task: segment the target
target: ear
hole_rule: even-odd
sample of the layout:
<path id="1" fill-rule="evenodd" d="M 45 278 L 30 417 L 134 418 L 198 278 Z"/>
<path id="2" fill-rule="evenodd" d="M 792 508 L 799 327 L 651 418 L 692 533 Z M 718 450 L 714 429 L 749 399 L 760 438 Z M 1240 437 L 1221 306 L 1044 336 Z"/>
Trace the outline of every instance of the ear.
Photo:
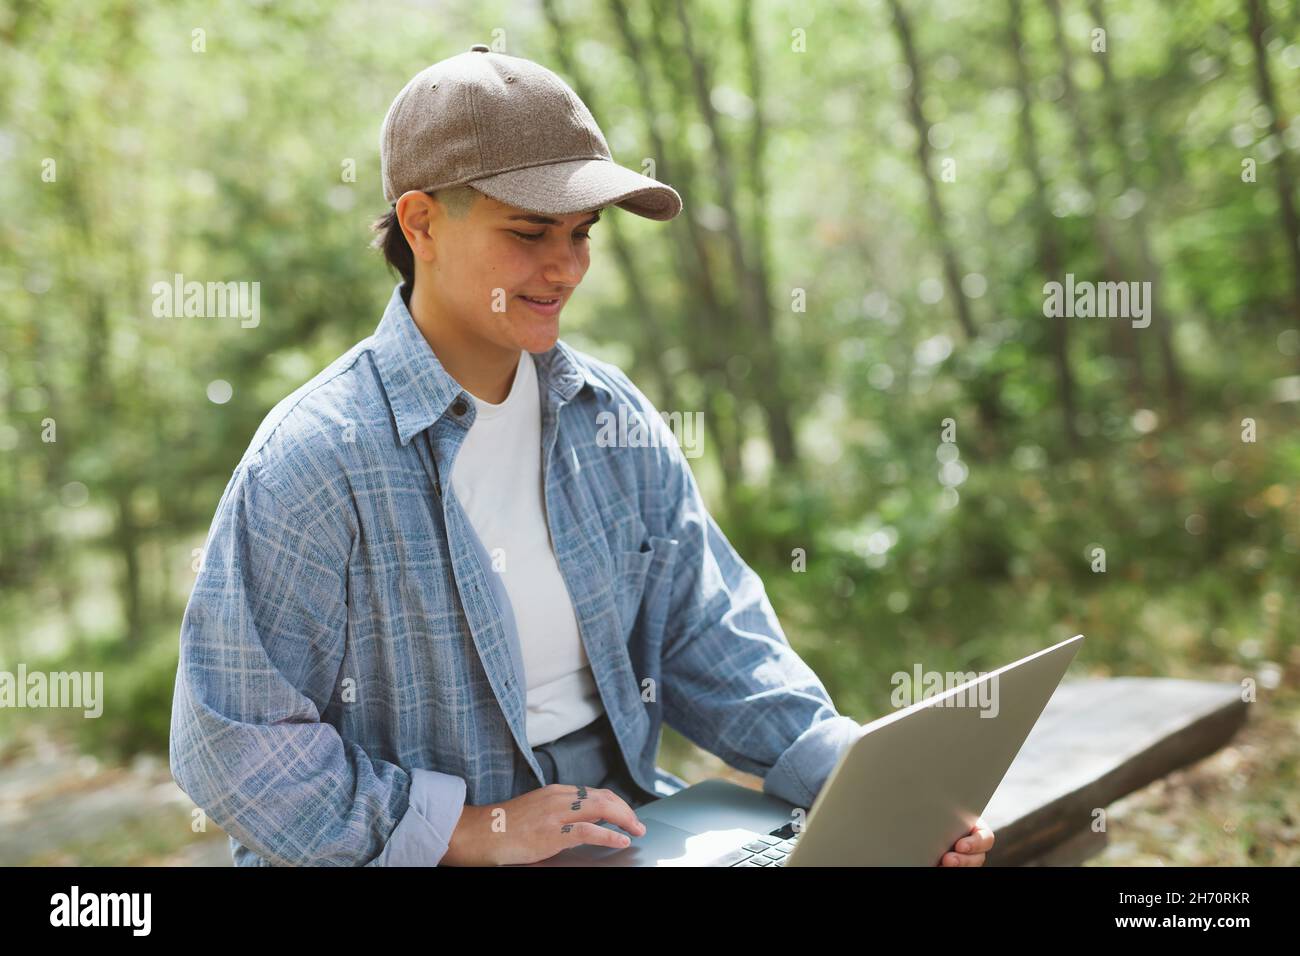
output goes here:
<path id="1" fill-rule="evenodd" d="M 431 262 L 436 258 L 437 231 L 445 211 L 435 199 L 422 191 L 412 190 L 399 197 L 395 207 L 397 220 L 416 260 Z"/>

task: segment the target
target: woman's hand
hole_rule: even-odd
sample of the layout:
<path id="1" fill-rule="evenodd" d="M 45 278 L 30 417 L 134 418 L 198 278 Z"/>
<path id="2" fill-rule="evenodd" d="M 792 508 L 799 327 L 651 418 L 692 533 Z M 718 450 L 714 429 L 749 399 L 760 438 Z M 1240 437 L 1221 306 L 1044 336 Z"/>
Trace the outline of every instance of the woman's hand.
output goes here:
<path id="1" fill-rule="evenodd" d="M 980 866 L 984 864 L 987 851 L 994 846 L 994 833 L 985 823 L 982 818 L 978 818 L 976 823 L 968 834 L 958 839 L 952 848 L 954 852 L 946 852 L 939 863 L 943 866 Z"/>
<path id="2" fill-rule="evenodd" d="M 630 845 L 629 837 L 597 824 L 607 820 L 639 838 L 647 831 L 627 802 L 610 790 L 569 784 L 550 784 L 497 805 L 465 806 L 441 863 L 456 866 L 528 864 L 546 859 L 567 848 L 585 844 L 621 848 Z"/>

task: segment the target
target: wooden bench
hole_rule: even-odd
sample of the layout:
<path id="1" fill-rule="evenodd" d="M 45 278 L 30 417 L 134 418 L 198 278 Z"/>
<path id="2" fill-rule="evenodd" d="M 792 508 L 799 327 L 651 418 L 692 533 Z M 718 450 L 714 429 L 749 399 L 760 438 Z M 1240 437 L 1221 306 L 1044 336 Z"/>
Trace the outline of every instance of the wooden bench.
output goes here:
<path id="1" fill-rule="evenodd" d="M 1198 761 L 1224 746 L 1245 722 L 1248 707 L 1237 684 L 1176 679 L 1123 677 L 1062 682 L 1049 702 L 983 814 L 997 838 L 986 865 L 1076 865 L 1106 848 L 1106 833 L 1093 831 L 1095 811 L 1175 770 Z"/>

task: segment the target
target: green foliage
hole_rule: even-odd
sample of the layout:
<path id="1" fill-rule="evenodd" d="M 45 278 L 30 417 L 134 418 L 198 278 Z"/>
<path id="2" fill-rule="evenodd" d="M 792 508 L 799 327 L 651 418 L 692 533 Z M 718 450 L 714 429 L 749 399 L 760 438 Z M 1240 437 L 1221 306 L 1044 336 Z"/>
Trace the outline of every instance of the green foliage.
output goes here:
<path id="1" fill-rule="evenodd" d="M 1061 38 L 1045 4 L 966 4 L 764 5 L 745 33 L 737 2 L 692 4 L 687 25 L 668 2 L 634 5 L 621 23 L 609 5 L 544 4 L 545 23 L 515 22 L 504 5 L 457 4 L 423 20 L 384 5 L 301 2 L 210 7 L 101 0 L 10 5 L 0 16 L 0 664 L 42 659 L 106 673 L 106 716 L 72 724 L 94 753 L 165 752 L 179 627 L 197 549 L 231 471 L 268 408 L 373 329 L 394 280 L 368 246 L 368 222 L 383 211 L 376 136 L 389 100 L 416 69 L 507 29 L 509 51 L 551 64 L 582 91 L 624 166 L 649 158 L 685 198 L 685 214 L 666 226 L 617 212 L 593 232 L 591 272 L 565 315 L 565 339 L 621 363 L 665 411 L 705 411 L 706 456 L 694 466 L 721 527 L 763 577 L 788 634 L 846 711 L 866 718 L 887 707 L 888 674 L 918 659 L 937 669 L 990 666 L 1078 631 L 1090 636 L 1084 664 L 1100 672 L 1205 674 L 1294 659 L 1300 555 L 1300 436 L 1292 377 L 1300 373 L 1299 280 L 1281 207 L 1300 160 L 1300 15 L 1293 4 L 1264 3 L 1272 102 L 1265 104 L 1243 1 L 1065 3 Z M 1105 319 L 1065 320 L 1075 416 L 1068 429 L 1055 326 L 1043 315 L 1043 285 L 1066 274 L 1102 281 L 1111 269 L 1121 281 L 1153 281 L 1159 313 L 1148 329 Z M 205 281 L 260 281 L 262 323 L 153 317 L 151 285 L 178 273 Z M 1108 52 L 1088 49 L 1094 9 L 1107 15 Z M 898 19 L 908 21 L 920 69 L 906 67 Z M 1071 54 L 1075 107 L 1065 97 L 1062 44 Z M 1043 188 L 1038 187 L 1021 117 L 1027 109 Z M 781 427 L 794 431 L 797 455 L 781 461 Z M 1242 159 L 1257 162 L 1257 181 L 1242 181 Z M 1257 441 L 1242 441 L 1243 418 L 1257 423 Z M 1106 572 L 1092 570 L 1093 548 L 1105 549 Z"/>

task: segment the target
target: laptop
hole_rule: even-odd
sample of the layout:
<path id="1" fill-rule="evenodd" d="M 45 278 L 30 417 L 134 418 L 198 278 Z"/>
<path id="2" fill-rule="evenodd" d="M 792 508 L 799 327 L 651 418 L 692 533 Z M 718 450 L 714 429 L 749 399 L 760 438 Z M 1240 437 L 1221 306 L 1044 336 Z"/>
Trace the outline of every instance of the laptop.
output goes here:
<path id="1" fill-rule="evenodd" d="M 806 816 L 801 809 L 777 797 L 720 779 L 709 779 L 635 810 L 647 831 L 624 849 L 581 844 L 530 866 L 935 866 L 983 812 L 1085 639 L 1081 634 L 976 678 L 943 690 L 863 726 L 861 737 L 845 749 Z M 603 826 L 625 834 L 617 825 L 604 821 Z"/>

